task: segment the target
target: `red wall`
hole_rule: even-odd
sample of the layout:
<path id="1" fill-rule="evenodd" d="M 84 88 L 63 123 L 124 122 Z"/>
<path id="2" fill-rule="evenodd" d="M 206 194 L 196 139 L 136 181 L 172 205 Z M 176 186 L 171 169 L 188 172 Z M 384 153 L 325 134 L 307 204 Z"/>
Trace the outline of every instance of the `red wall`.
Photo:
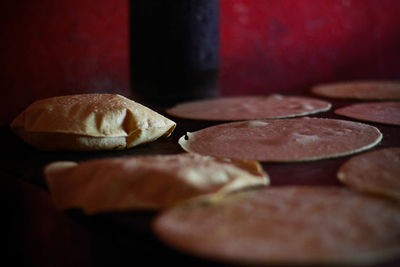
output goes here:
<path id="1" fill-rule="evenodd" d="M 400 79 L 400 1 L 396 0 L 222 0 L 221 41 L 222 74 L 221 81 L 223 94 L 260 93 L 267 91 L 281 91 L 285 92 L 298 89 L 304 89 L 315 83 L 338 80 L 355 79 Z"/>
<path id="2" fill-rule="evenodd" d="M 305 90 L 314 83 L 350 79 L 400 79 L 400 27 L 399 23 L 400 1 L 396 0 L 221 0 L 221 6 L 221 94 L 234 95 L 247 93 L 286 92 Z M 0 124 L 6 124 L 32 101 L 45 97 L 64 94 L 90 92 L 113 92 L 129 96 L 129 18 L 127 1 L 87 0 L 21 0 L 17 1 L 0 1 L 0 51 L 1 111 Z"/>
<path id="3" fill-rule="evenodd" d="M 20 0 L 18 1 L 0 1 L 0 28 L 1 44 L 0 55 L 1 69 L 0 73 L 1 95 L 2 104 L 0 122 L 7 123 L 21 110 L 36 99 L 63 94 L 90 92 L 116 92 L 122 94 L 129 94 L 129 80 L 128 1 L 90 0 Z"/>

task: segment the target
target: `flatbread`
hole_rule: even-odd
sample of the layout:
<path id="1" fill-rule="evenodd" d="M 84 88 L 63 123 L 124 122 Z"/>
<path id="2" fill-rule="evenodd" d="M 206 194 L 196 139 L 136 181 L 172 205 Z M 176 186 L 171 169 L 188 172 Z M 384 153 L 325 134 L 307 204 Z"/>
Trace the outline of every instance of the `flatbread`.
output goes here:
<path id="1" fill-rule="evenodd" d="M 80 94 L 55 97 L 40 100 L 33 103 L 14 119 L 11 126 L 15 133 L 28 143 L 39 149 L 46 150 L 102 150 L 130 148 L 144 143 L 153 141 L 162 136 L 168 137 L 176 126 L 175 122 L 140 104 L 122 96 L 111 94 Z"/>
<path id="2" fill-rule="evenodd" d="M 317 95 L 325 97 L 334 98 L 348 99 L 371 100 L 391 100 L 400 99 L 400 82 L 392 81 L 351 81 L 347 82 L 330 83 L 317 85 L 311 88 L 311 92 Z"/>
<path id="3" fill-rule="evenodd" d="M 339 170 L 337 176 L 339 180 L 348 186 L 357 190 L 388 196 L 400 200 L 400 147 L 395 148 L 388 148 L 361 154 L 353 157 L 342 165 Z"/>
<path id="4" fill-rule="evenodd" d="M 87 214 L 112 211 L 143 210 L 153 210 L 166 207 L 199 195 L 216 194 L 223 194 L 251 186 L 266 186 L 269 182 L 268 175 L 263 171 L 261 166 L 258 162 L 248 161 L 237 161 L 183 153 L 185 154 L 169 155 L 145 156 L 96 160 L 84 162 L 79 164 L 75 162 L 55 162 L 45 167 L 45 175 L 47 183 L 55 204 L 59 209 L 80 208 Z"/>
<path id="5" fill-rule="evenodd" d="M 302 116 L 329 110 L 332 105 L 328 102 L 308 97 L 288 96 L 273 94 L 274 95 L 257 96 L 228 97 L 182 103 L 166 110 L 169 115 L 181 118 L 201 120 L 222 121 L 251 120 L 254 119 L 272 119 Z"/>
<path id="6" fill-rule="evenodd" d="M 190 254 L 216 261 L 240 265 L 289 264 L 348 264 L 359 263 L 372 264 L 400 255 L 400 206 L 383 198 L 377 198 L 340 187 L 296 187 L 274 187 L 227 196 L 221 199 L 195 201 L 174 207 L 164 212 L 154 221 L 153 228 L 156 236 L 169 245 Z"/>
<path id="7" fill-rule="evenodd" d="M 255 160 L 265 162 L 284 162 L 313 160 L 336 157 L 350 154 L 365 150 L 374 146 L 381 140 L 382 135 L 377 128 L 365 124 L 349 121 L 306 117 L 302 118 L 275 120 L 262 120 L 227 123 L 206 128 L 195 132 L 189 133 L 179 139 L 179 143 L 184 150 L 205 155 L 240 159 Z"/>
<path id="8" fill-rule="evenodd" d="M 400 102 L 376 102 L 372 103 L 365 103 L 355 104 L 334 110 L 336 114 L 345 116 L 347 117 L 365 121 L 381 123 L 393 125 L 400 125 Z"/>

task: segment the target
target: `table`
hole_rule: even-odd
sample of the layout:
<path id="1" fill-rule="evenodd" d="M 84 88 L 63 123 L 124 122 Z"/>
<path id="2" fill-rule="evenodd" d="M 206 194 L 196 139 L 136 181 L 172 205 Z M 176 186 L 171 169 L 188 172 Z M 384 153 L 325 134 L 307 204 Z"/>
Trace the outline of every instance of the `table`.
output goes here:
<path id="1" fill-rule="evenodd" d="M 219 266 L 223 265 L 218 263 L 196 258 L 179 252 L 160 242 L 151 232 L 151 222 L 157 212 L 120 212 L 86 216 L 78 210 L 63 212 L 57 211 L 53 205 L 42 175 L 43 167 L 48 163 L 59 160 L 85 161 L 85 160 L 109 157 L 122 157 L 134 155 L 171 154 L 183 152 L 176 140 L 185 133 L 217 124 L 216 122 L 196 121 L 172 118 L 177 123 L 177 127 L 169 139 L 162 139 L 127 150 L 121 151 L 79 152 L 49 152 L 39 151 L 22 142 L 6 125 L 0 126 L 0 137 L 3 142 L 3 160 L 0 168 L 3 217 L 5 224 L 2 229 L 6 238 L 7 249 L 5 255 L 18 265 L 43 266 L 123 266 L 143 261 L 147 264 L 155 264 L 161 262 L 189 264 L 196 266 L 205 264 Z M 336 171 L 350 156 L 338 158 L 300 163 L 263 163 L 263 167 L 269 174 L 272 186 L 297 185 L 341 185 L 336 178 Z M 400 145 L 400 127 L 374 123 L 368 123 L 380 129 L 383 135 L 382 141 L 371 150 Z M 333 113 L 334 109 L 356 102 L 347 100 L 328 100 L 334 105 L 330 111 L 313 115 L 311 117 L 346 119 Z M 399 266 L 400 259 L 381 264 L 380 266 Z M 150 107 L 164 115 L 164 108 Z"/>

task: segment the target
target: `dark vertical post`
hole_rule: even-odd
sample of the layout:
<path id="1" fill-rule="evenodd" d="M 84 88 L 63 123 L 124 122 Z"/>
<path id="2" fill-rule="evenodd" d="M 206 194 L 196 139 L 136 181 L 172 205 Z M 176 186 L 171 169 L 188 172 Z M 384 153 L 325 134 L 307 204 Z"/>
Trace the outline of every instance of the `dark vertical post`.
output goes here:
<path id="1" fill-rule="evenodd" d="M 131 77 L 132 93 L 134 100 L 152 106 L 169 106 L 179 102 L 191 100 L 218 96 L 219 37 L 219 0 L 131 0 L 130 5 Z"/>

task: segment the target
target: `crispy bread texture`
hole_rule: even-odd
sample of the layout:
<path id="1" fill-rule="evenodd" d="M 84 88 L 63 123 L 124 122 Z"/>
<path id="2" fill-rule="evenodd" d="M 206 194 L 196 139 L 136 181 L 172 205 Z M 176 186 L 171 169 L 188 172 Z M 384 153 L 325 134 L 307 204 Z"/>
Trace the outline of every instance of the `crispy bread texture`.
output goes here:
<path id="1" fill-rule="evenodd" d="M 167 137 L 171 134 L 177 124 L 151 109 L 120 95 L 112 94 L 80 94 L 55 97 L 41 100 L 34 102 L 18 115 L 10 125 L 14 132 L 26 142 L 39 149 L 46 150 L 105 150 L 130 148 L 145 143 L 153 141 L 162 136 Z"/>

